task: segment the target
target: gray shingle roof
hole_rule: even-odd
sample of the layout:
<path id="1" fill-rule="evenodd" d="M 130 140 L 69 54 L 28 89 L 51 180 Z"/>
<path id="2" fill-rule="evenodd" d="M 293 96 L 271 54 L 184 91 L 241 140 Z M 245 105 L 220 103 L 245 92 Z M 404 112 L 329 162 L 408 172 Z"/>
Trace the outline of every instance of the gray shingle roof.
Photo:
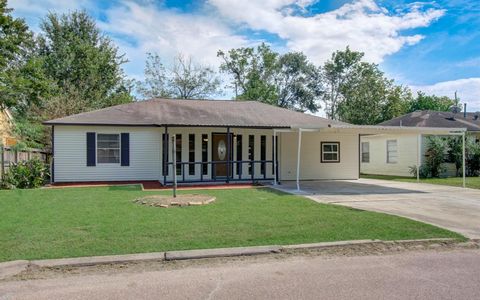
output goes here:
<path id="1" fill-rule="evenodd" d="M 120 105 L 69 116 L 44 122 L 47 125 L 108 125 L 149 126 L 214 126 L 282 128 L 287 128 L 293 126 L 307 126 L 329 127 L 333 125 L 346 125 L 344 123 L 281 108 L 254 101 L 210 100 L 153 99 Z"/>
<path id="2" fill-rule="evenodd" d="M 469 131 L 480 131 L 480 117 L 479 113 L 467 113 L 465 118 L 463 112 L 461 113 L 454 114 L 450 112 L 443 112 L 426 110 L 424 111 L 417 111 L 392 119 L 379 124 L 377 125 L 386 126 L 395 126 L 418 127 L 431 127 L 454 128 L 465 128 Z"/>

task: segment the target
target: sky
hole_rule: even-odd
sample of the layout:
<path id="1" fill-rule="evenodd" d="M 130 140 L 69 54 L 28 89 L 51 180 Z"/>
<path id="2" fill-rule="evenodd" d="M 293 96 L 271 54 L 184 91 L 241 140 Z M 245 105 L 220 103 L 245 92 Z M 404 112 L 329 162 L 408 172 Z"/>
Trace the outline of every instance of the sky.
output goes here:
<path id="1" fill-rule="evenodd" d="M 441 0 L 424 2 L 399 0 L 216 0 L 192 1 L 166 0 L 162 1 L 144 0 L 124 0 L 106 1 L 84 0 L 8 0 L 9 6 L 14 9 L 15 16 L 24 18 L 34 32 L 39 32 L 39 23 L 48 12 L 63 13 L 83 8 L 96 20 L 99 28 L 117 44 L 120 52 L 125 54 L 129 61 L 123 67 L 128 76 L 135 79 L 142 79 L 146 52 L 156 52 L 168 63 L 178 54 L 190 56 L 197 62 L 217 68 L 221 62 L 216 56 L 217 51 L 240 47 L 250 47 L 265 42 L 278 52 L 303 51 L 314 64 L 323 64 L 335 50 L 341 50 L 348 46 L 354 50 L 364 52 L 366 61 L 377 63 L 384 72 L 398 84 L 410 86 L 414 91 L 421 90 L 431 94 L 453 96 L 456 90 L 462 103 L 467 103 L 467 111 L 480 111 L 480 0 Z M 227 98 L 232 95 L 227 92 L 222 98 Z"/>

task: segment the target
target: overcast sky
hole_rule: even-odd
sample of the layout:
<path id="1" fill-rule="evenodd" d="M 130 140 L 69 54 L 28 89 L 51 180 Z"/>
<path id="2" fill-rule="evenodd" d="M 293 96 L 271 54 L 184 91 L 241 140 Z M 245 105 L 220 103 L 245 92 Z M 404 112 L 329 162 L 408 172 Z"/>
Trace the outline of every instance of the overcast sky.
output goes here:
<path id="1" fill-rule="evenodd" d="M 227 50 L 234 47 L 253 46 L 264 41 L 280 52 L 291 51 L 303 51 L 315 64 L 322 64 L 336 49 L 343 49 L 348 45 L 355 50 L 363 51 L 367 60 L 380 64 L 382 70 L 399 84 L 403 84 L 435 94 L 452 96 L 456 90 L 463 103 L 467 102 L 469 111 L 480 110 L 480 0 L 446 0 L 425 2 L 385 0 L 381 1 L 367 0 L 350 1 L 342 0 L 254 0 L 156 1 L 32 0 L 9 0 L 9 6 L 15 9 L 14 15 L 24 18 L 33 30 L 37 31 L 41 19 L 48 11 L 61 13 L 83 8 L 94 17 L 101 29 L 113 39 L 130 61 L 123 67 L 128 75 L 141 80 L 143 71 L 146 52 L 157 52 L 168 61 L 178 53 L 192 56 L 195 60 L 217 67 L 220 63 L 216 55 L 219 49 Z"/>

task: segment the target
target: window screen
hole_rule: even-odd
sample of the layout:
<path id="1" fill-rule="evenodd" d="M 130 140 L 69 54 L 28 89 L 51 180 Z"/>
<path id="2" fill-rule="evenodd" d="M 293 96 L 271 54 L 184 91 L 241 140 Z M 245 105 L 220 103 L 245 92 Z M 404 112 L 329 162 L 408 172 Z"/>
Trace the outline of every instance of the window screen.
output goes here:
<path id="1" fill-rule="evenodd" d="M 97 134 L 97 163 L 120 163 L 120 143 L 119 134 Z"/>

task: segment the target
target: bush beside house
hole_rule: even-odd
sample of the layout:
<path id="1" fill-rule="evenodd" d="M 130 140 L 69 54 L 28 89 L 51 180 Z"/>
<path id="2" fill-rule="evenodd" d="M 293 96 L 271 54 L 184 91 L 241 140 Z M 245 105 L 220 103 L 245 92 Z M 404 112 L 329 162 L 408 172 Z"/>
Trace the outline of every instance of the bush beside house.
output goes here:
<path id="1" fill-rule="evenodd" d="M 15 189 L 38 188 L 45 184 L 49 178 L 49 169 L 47 164 L 36 158 L 24 161 L 23 161 L 10 165 L 9 169 L 6 173 L 2 181 L 2 188 L 11 189 Z"/>

